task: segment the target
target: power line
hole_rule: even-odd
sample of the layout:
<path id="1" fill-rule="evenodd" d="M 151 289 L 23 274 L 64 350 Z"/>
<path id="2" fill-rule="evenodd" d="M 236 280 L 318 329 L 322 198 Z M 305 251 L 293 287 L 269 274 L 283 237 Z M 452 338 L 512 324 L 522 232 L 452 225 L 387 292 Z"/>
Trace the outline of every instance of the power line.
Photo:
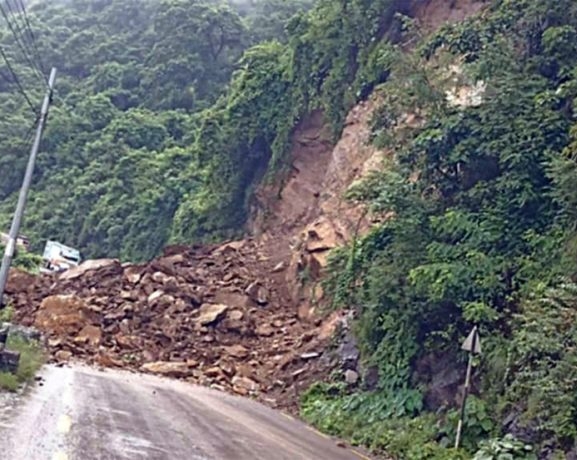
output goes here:
<path id="1" fill-rule="evenodd" d="M 4 17 L 14 37 L 17 44 L 22 51 L 25 58 L 28 63 L 43 82 L 47 82 L 45 72 L 39 68 L 37 63 L 35 63 L 33 58 L 31 58 L 33 51 L 32 53 L 27 45 L 25 32 L 26 30 L 26 25 L 22 26 L 16 18 L 20 15 L 17 6 L 15 11 L 9 0 L 5 0 L 4 5 L 8 10 L 8 14 L 2 5 L 2 1 L 0 0 L 0 11 Z M 9 19 L 10 14 L 12 16 L 13 22 Z M 36 56 L 37 60 L 38 56 Z"/>
<path id="2" fill-rule="evenodd" d="M 23 138 L 23 142 L 26 146 L 27 145 L 32 141 L 32 137 L 35 129 L 38 123 L 40 118 L 40 114 L 37 114 L 35 119 L 33 123 L 31 124 L 24 137 Z"/>
<path id="3" fill-rule="evenodd" d="M 16 7 L 21 13 L 24 19 L 25 23 L 25 29 L 27 29 L 31 40 L 32 46 L 41 69 L 42 74 L 45 78 L 46 82 L 48 82 L 47 77 L 46 67 L 45 66 L 39 50 L 38 45 L 35 34 L 32 27 L 27 13 L 26 6 L 22 0 L 14 0 L 16 3 Z M 7 0 L 7 1 L 9 5 L 9 0 Z"/>
<path id="4" fill-rule="evenodd" d="M 16 30 L 6 10 L 2 1 L 0 1 L 0 12 L 2 15 L 14 37 L 16 43 L 22 52 L 27 62 L 42 80 L 45 78 L 39 70 L 37 66 L 31 58 L 27 49 L 26 45 L 21 38 L 22 33 L 20 27 L 18 26 L 18 31 Z M 5 5 L 13 12 L 9 2 L 7 1 Z M 16 20 L 16 24 L 18 24 Z"/>
<path id="5" fill-rule="evenodd" d="M 30 99 L 19 80 L 10 63 L 5 52 L 4 48 L 0 46 L 0 54 L 4 60 L 9 71 L 20 92 L 24 97 L 34 114 L 37 114 L 37 110 L 32 103 Z"/>

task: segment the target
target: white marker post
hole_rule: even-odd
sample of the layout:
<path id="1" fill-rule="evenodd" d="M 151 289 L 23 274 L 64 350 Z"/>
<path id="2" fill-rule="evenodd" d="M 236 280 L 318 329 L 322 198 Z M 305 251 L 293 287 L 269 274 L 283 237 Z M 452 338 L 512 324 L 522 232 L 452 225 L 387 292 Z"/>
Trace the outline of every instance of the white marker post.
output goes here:
<path id="1" fill-rule="evenodd" d="M 469 352 L 469 356 L 463 398 L 461 406 L 460 418 L 459 419 L 455 443 L 455 447 L 457 450 L 460 446 L 464 420 L 465 418 L 466 403 L 469 393 L 473 362 L 474 355 L 481 354 L 481 347 L 479 334 L 477 325 L 474 327 L 462 346 L 462 350 Z"/>

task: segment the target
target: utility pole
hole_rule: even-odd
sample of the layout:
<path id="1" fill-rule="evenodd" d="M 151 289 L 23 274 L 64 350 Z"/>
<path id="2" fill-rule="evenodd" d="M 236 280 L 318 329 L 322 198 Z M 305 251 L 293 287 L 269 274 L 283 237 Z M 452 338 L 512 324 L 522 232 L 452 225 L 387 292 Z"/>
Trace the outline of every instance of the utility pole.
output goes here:
<path id="1" fill-rule="evenodd" d="M 462 346 L 463 350 L 468 352 L 469 356 L 463 396 L 457 430 L 455 444 L 455 449 L 458 449 L 460 446 L 466 411 L 466 404 L 470 389 L 471 377 L 472 374 L 473 360 L 475 354 L 481 354 L 481 347 L 479 334 L 477 325 L 474 327 Z"/>
<path id="2" fill-rule="evenodd" d="M 19 233 L 26 205 L 28 194 L 32 180 L 34 168 L 40 145 L 43 130 L 47 119 L 49 108 L 51 102 L 56 74 L 56 69 L 52 67 L 48 83 L 48 87 L 43 102 L 34 140 L 30 153 L 29 158 L 16 209 L 12 222 L 9 235 L 9 239 L 6 246 L 0 269 L 0 309 L 4 307 L 4 293 L 9 273 L 10 266 L 15 253 L 16 243 Z"/>

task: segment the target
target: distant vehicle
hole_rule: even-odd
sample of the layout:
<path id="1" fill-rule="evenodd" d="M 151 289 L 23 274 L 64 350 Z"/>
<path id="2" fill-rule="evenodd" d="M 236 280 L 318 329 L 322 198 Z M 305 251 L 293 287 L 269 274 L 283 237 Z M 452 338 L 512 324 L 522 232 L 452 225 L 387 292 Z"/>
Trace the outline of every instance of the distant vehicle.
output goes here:
<path id="1" fill-rule="evenodd" d="M 54 241 L 49 240 L 46 244 L 43 255 L 44 264 L 40 271 L 47 272 L 62 272 L 77 266 L 80 264 L 81 260 L 80 252 L 75 249 Z"/>
<path id="2" fill-rule="evenodd" d="M 30 242 L 28 238 L 27 237 L 23 235 L 19 235 L 16 241 L 16 246 L 22 248 L 26 250 L 28 250 Z M 0 233 L 0 239 L 1 243 L 5 246 L 8 243 L 9 239 L 9 235 L 5 233 Z"/>

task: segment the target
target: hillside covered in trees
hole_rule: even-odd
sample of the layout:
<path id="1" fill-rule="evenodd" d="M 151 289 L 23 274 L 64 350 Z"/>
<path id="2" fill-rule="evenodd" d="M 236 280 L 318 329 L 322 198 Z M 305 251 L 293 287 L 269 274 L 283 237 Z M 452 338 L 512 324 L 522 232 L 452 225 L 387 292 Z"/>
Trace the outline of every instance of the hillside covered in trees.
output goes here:
<path id="1" fill-rule="evenodd" d="M 306 0 L 231 3 L 204 1 L 117 0 L 113 1 L 77 0 L 70 2 L 34 2 L 28 12 L 44 67 L 55 66 L 58 70 L 55 99 L 37 168 L 24 231 L 29 234 L 35 248 L 39 249 L 48 237 L 79 247 L 86 257 L 117 256 L 129 260 L 140 260 L 152 257 L 170 240 L 176 241 L 189 236 L 187 203 L 204 192 L 205 169 L 195 140 L 202 126 L 211 119 L 210 108 L 226 91 L 244 50 L 261 40 L 286 40 L 284 24 L 295 12 L 304 10 L 311 4 Z M 0 223 L 7 228 L 23 174 L 27 153 L 23 140 L 35 118 L 3 63 L 0 102 L 5 116 L 2 121 L 0 203 Z M 5 26 L 0 40 L 17 75 L 34 103 L 38 103 L 43 93 L 39 79 L 19 47 L 26 36 L 17 42 L 9 27 Z M 14 1 L 5 1 L 6 13 L 18 11 Z M 24 19 L 17 15 L 12 28 L 23 27 Z"/>
<path id="2" fill-rule="evenodd" d="M 293 127 L 311 111 L 320 109 L 337 140 L 349 108 L 374 93 L 381 105 L 372 123 L 372 142 L 392 153 L 382 169 L 350 191 L 350 199 L 366 204 L 379 219 L 372 231 L 332 255 L 325 287 L 336 307 L 356 308 L 356 332 L 365 368 L 378 371 L 376 391 L 351 391 L 339 378 L 316 385 L 303 397 L 302 416 L 324 430 L 402 459 L 554 459 L 577 458 L 577 259 L 577 127 L 574 105 L 577 94 L 577 4 L 571 0 L 495 0 L 485 2 L 482 13 L 429 34 L 412 18 L 415 8 L 428 2 L 393 0 L 318 0 L 310 10 L 307 2 L 259 2 L 227 5 L 190 0 L 142 1 L 83 1 L 61 4 L 36 2 L 30 11 L 46 63 L 58 66 L 62 73 L 25 226 L 33 239 L 52 237 L 79 247 L 89 256 L 151 257 L 168 242 L 192 242 L 229 237 L 242 231 L 252 190 L 260 181 L 283 176 Z M 32 120 L 13 83 L 2 81 L 0 99 L 6 118 L 0 123 L 0 198 L 3 223 L 8 221 L 23 168 L 22 140 Z M 427 387 L 451 367 L 460 375 L 467 357 L 459 348 L 473 325 L 479 325 L 484 353 L 477 357 L 462 449 L 453 450 L 458 398 L 434 404 L 427 400 Z M 480 101 L 457 106 L 448 101 L 446 68 L 459 67 L 464 85 L 482 87 Z M 34 74 L 23 63 L 17 67 L 28 87 L 33 86 Z M 5 31 L 0 42 L 9 48 L 11 36 Z"/>

